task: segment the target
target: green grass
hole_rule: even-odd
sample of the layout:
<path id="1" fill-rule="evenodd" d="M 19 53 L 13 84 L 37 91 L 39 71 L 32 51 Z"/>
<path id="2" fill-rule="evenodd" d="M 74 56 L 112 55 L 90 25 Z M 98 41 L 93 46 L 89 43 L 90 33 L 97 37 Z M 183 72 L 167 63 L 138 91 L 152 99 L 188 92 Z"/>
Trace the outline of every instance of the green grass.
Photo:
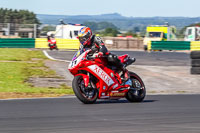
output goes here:
<path id="1" fill-rule="evenodd" d="M 57 76 L 55 72 L 56 71 L 51 70 L 47 67 L 44 64 L 43 60 L 37 60 L 39 61 L 35 61 L 30 63 L 25 63 L 23 64 L 22 73 L 26 78 L 33 77 L 42 77 L 40 78 L 47 77 L 52 77 L 61 78 Z"/>
<path id="2" fill-rule="evenodd" d="M 0 48 L 0 60 L 13 61 L 29 61 L 33 58 L 47 59 L 42 53 L 41 51 L 35 50 L 19 49 L 14 49 L 4 48 Z"/>
<path id="3" fill-rule="evenodd" d="M 60 78 L 56 73 L 44 65 L 44 60 L 45 62 L 46 58 L 43 54 L 42 51 L 36 50 L 30 51 L 32 50 L 24 49 L 0 49 L 0 92 L 24 93 L 31 94 L 29 93 L 41 94 L 39 93 L 46 94 L 72 94 L 73 92 L 71 88 L 66 86 L 62 85 L 58 88 L 49 88 L 45 87 L 39 88 L 41 87 L 35 87 L 31 84 L 27 82 L 26 81 L 31 77 L 42 77 L 40 78 L 47 77 L 55 77 Z M 14 61 L 12 62 L 5 62 L 7 61 Z"/>

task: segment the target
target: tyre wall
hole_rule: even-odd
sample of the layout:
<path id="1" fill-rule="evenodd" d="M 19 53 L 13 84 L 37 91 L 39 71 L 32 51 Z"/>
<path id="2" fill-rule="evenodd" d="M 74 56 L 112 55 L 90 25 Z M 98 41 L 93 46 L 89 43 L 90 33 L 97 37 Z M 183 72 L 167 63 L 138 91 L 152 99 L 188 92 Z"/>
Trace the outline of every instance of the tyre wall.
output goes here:
<path id="1" fill-rule="evenodd" d="M 190 55 L 191 61 L 191 74 L 200 74 L 200 51 L 192 51 Z"/>

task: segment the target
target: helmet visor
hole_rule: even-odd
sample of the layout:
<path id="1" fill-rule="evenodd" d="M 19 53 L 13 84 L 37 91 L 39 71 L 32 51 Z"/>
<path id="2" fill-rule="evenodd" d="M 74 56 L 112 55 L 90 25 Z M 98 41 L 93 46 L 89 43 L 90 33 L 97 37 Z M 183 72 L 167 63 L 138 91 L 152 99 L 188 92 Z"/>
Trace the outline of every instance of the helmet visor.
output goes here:
<path id="1" fill-rule="evenodd" d="M 90 34 L 88 33 L 84 36 L 80 36 L 78 37 L 81 44 L 83 44 L 90 39 Z"/>
<path id="2" fill-rule="evenodd" d="M 79 40 L 82 45 L 85 41 L 86 41 L 88 40 L 84 37 L 78 37 Z"/>

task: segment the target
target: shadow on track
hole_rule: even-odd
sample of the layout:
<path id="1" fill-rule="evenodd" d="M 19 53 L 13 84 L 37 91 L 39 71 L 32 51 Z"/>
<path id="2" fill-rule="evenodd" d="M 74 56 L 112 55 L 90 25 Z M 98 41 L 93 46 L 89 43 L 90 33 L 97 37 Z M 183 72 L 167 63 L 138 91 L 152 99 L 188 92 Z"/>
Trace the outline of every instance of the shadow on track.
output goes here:
<path id="1" fill-rule="evenodd" d="M 127 100 L 99 100 L 95 103 L 93 104 L 107 104 L 120 103 L 132 103 Z M 139 104 L 145 103 L 149 103 L 159 101 L 157 100 L 145 100 Z M 136 101 L 136 103 L 137 103 L 137 102 Z"/>

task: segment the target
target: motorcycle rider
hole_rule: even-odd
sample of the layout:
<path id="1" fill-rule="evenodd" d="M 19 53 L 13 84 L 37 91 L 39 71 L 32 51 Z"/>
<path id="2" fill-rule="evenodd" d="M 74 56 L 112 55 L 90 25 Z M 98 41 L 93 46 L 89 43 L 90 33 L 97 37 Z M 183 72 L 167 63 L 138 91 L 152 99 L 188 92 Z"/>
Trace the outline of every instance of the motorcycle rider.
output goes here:
<path id="1" fill-rule="evenodd" d="M 78 38 L 81 44 L 80 47 L 80 49 L 84 49 L 87 48 L 91 49 L 90 55 L 94 55 L 95 53 L 96 57 L 100 57 L 105 56 L 107 57 L 108 63 L 109 64 L 115 65 L 115 67 L 125 72 L 125 77 L 124 75 L 125 79 L 128 79 L 129 77 L 130 76 L 126 75 L 127 72 L 124 71 L 124 64 L 122 64 L 122 62 L 117 58 L 119 57 L 113 54 L 109 53 L 105 45 L 104 46 L 104 42 L 101 39 L 101 38 L 94 35 L 92 33 L 91 29 L 88 27 L 84 27 L 82 28 L 81 28 L 78 34 Z"/>
<path id="2" fill-rule="evenodd" d="M 50 32 L 48 32 L 47 35 L 48 47 L 49 45 L 50 50 L 52 50 L 51 47 L 51 43 L 53 42 L 55 46 L 55 49 L 58 50 L 56 43 L 56 41 L 54 35 Z"/>

